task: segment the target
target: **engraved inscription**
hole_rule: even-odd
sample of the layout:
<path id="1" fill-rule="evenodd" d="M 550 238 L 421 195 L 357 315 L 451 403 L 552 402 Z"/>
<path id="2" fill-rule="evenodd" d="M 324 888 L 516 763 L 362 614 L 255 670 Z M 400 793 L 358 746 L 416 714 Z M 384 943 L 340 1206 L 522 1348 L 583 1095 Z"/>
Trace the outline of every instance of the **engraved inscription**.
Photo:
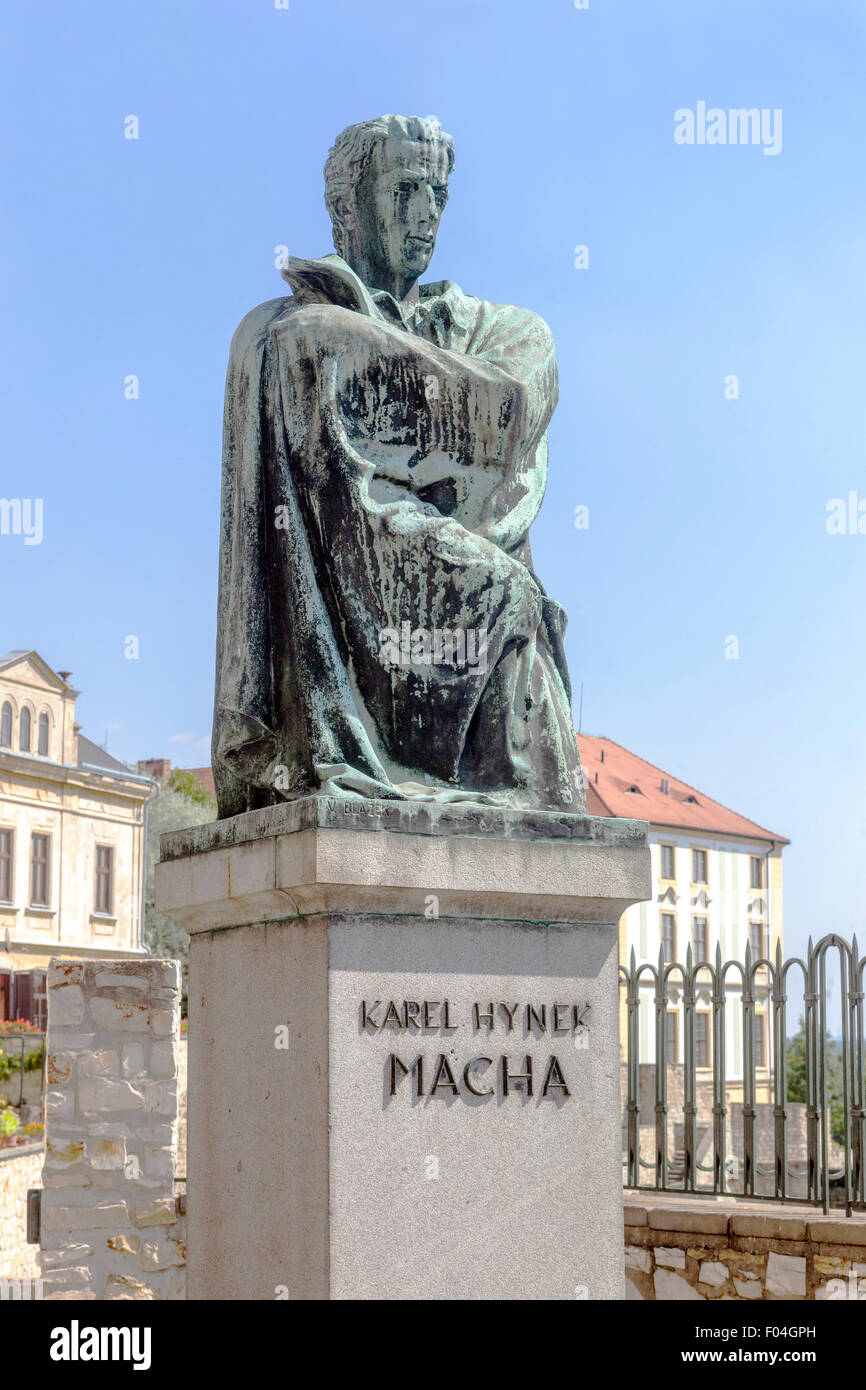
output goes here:
<path id="1" fill-rule="evenodd" d="M 588 1042 L 588 1017 L 591 1007 L 588 1002 L 496 1000 L 474 1001 L 465 1018 L 448 999 L 361 1000 L 359 1010 L 360 1034 L 369 1037 L 379 1033 L 411 1034 L 417 1039 L 454 1034 L 462 1030 L 471 1037 L 500 1038 L 511 1046 L 511 1051 L 458 1058 L 456 1048 L 449 1052 L 392 1050 L 385 1059 L 385 1085 L 389 1098 L 405 1093 L 416 1100 L 444 1098 L 483 1099 L 495 1096 L 503 1100 L 518 1094 L 526 1098 L 566 1100 L 572 1096 L 563 1061 L 556 1053 L 538 1057 L 529 1050 L 513 1051 L 518 1038 L 527 1049 L 540 1038 L 573 1038 L 575 1047 L 585 1049 Z"/>

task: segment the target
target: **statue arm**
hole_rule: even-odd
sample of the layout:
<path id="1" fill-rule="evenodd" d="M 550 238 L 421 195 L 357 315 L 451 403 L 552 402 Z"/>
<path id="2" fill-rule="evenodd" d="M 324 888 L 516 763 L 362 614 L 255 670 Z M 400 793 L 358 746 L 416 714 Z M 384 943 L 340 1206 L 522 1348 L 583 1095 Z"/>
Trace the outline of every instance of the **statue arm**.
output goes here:
<path id="1" fill-rule="evenodd" d="M 525 332 L 515 331 L 510 347 L 504 328 L 491 340 L 489 352 L 482 340 L 469 354 L 443 348 L 387 322 L 335 306 L 311 305 L 299 309 L 274 325 L 274 331 L 292 358 L 302 345 L 294 340 L 302 336 L 305 355 L 320 363 L 327 357 L 335 362 L 337 393 L 351 430 L 394 449 L 411 468 L 427 457 L 451 456 L 453 464 L 513 471 L 521 455 L 533 452 L 542 436 L 556 400 L 556 371 L 552 353 L 536 362 Z M 383 375 L 388 381 L 388 389 L 371 391 L 371 384 L 380 386 Z"/>

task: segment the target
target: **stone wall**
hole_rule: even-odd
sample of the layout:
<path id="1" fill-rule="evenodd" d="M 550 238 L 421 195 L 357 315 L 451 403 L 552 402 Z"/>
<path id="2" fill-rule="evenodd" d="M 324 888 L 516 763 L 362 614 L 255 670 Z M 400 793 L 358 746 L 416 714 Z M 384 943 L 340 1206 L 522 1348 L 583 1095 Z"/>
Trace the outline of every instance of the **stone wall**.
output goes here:
<path id="1" fill-rule="evenodd" d="M 42 1178 L 43 1153 L 41 1146 L 21 1153 L 13 1149 L 0 1151 L 0 1279 L 39 1279 L 40 1273 L 36 1247 L 26 1243 L 26 1196 L 29 1189 L 41 1187 Z"/>
<path id="2" fill-rule="evenodd" d="M 788 1101 L 785 1106 L 786 1118 L 785 1132 L 788 1169 L 787 1196 L 804 1200 L 807 1195 L 807 1139 L 806 1104 Z M 768 1099 L 755 1101 L 755 1196 L 773 1197 L 775 1190 L 775 1105 Z M 681 1171 L 684 1155 L 684 1067 L 680 1064 L 670 1064 L 667 1069 L 667 1153 L 674 1172 Z M 728 1083 L 725 1141 L 725 1157 L 728 1163 L 735 1159 L 727 1184 L 731 1197 L 742 1183 L 744 1162 L 744 1139 L 742 1082 Z M 638 1070 L 638 1147 L 643 1164 L 654 1165 L 656 1150 L 655 1103 L 656 1067 L 652 1064 L 640 1064 Z M 696 1161 L 710 1171 L 701 1176 L 699 1185 L 710 1186 L 713 1157 L 713 1082 L 697 1081 L 695 1088 L 696 1119 L 695 1126 Z M 621 1064 L 622 1130 L 623 1156 L 628 1152 L 627 1067 Z M 831 1141 L 829 1159 L 832 1170 L 844 1167 L 844 1152 Z M 767 1091 L 766 1083 L 758 1083 L 759 1094 Z M 645 1169 L 644 1177 L 649 1178 L 652 1169 Z"/>
<path id="3" fill-rule="evenodd" d="M 48 974 L 48 1038 L 45 1159 L 40 1259 L 46 1299 L 175 1299 L 185 1297 L 186 1240 L 182 1201 L 174 1196 L 177 1127 L 180 966 L 176 961 L 147 959 L 74 962 L 53 959 Z"/>
<path id="4" fill-rule="evenodd" d="M 724 1206 L 697 1198 L 663 1204 L 656 1194 L 644 1203 L 633 1192 L 625 1195 L 626 1297 L 653 1300 L 866 1300 L 866 1214 L 845 1219 L 817 1214 L 814 1208 L 771 1207 L 748 1203 Z"/>
<path id="5" fill-rule="evenodd" d="M 178 1112 L 176 1173 L 185 1179 L 187 1172 L 187 1100 L 188 1078 L 188 1043 L 186 1038 L 180 1038 L 178 1049 Z"/>
<path id="6" fill-rule="evenodd" d="M 651 1063 L 640 1063 L 638 1067 L 638 1122 L 640 1127 L 655 1126 L 655 1110 L 656 1066 Z M 667 1067 L 667 1101 L 669 1123 L 673 1117 L 682 1118 L 684 1102 L 684 1068 L 682 1064 L 669 1063 Z M 702 1080 L 696 1080 L 695 1088 L 696 1118 L 698 1124 L 712 1124 L 713 1085 Z M 624 1062 L 620 1066 L 623 1129 L 627 1123 L 628 1069 Z"/>

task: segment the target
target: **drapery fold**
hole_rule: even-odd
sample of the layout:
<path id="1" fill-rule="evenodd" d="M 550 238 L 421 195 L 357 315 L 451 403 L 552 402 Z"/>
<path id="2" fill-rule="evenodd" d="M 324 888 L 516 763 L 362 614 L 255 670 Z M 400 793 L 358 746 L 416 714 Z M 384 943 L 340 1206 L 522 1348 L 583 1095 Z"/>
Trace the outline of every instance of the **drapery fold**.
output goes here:
<path id="1" fill-rule="evenodd" d="M 565 617 L 533 574 L 527 532 L 543 498 L 547 465 L 546 430 L 558 393 L 553 343 L 545 323 L 531 313 L 470 298 L 449 281 L 423 287 L 411 308 L 367 289 L 347 264 L 335 256 L 315 261 L 289 260 L 284 273 L 295 294 L 260 305 L 242 322 L 232 342 L 226 388 L 213 764 L 221 817 L 315 791 L 354 796 L 460 798 L 584 810 L 562 644 Z M 474 659 L 455 664 L 428 635 L 475 633 Z M 405 635 L 407 627 L 428 645 L 401 661 L 383 634 Z"/>

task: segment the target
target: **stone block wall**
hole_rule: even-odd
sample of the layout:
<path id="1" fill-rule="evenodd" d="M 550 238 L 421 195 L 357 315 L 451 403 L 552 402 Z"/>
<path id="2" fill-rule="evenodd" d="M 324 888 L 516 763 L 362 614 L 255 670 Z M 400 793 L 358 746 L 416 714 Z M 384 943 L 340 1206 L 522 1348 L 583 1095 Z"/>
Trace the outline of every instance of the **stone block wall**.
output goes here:
<path id="1" fill-rule="evenodd" d="M 43 1154 L 41 1146 L 23 1153 L 17 1153 L 13 1150 L 0 1150 L 0 1279 L 39 1279 L 40 1273 L 36 1247 L 26 1243 L 26 1196 L 29 1189 L 41 1187 L 42 1178 Z"/>
<path id="2" fill-rule="evenodd" d="M 188 1043 L 186 1038 L 180 1038 L 178 1050 L 178 1123 L 176 1172 L 185 1178 L 187 1171 L 187 1102 L 188 1080 Z"/>
<path id="3" fill-rule="evenodd" d="M 866 1300 L 866 1215 L 846 1218 L 818 1215 L 814 1208 L 762 1207 L 747 1203 L 724 1207 L 698 1198 L 661 1206 L 657 1195 L 644 1202 L 632 1192 L 625 1195 L 626 1297 L 649 1300 L 739 1300 L 743 1301 Z"/>
<path id="4" fill-rule="evenodd" d="M 638 1063 L 638 1086 L 639 1126 L 654 1126 L 655 1110 L 656 1066 L 651 1063 Z M 667 1066 L 667 1098 L 669 1122 L 682 1117 L 684 1102 L 684 1066 L 672 1063 Z M 698 1124 L 712 1123 L 713 1089 L 712 1083 L 696 1080 L 695 1088 L 696 1116 Z M 623 1128 L 627 1123 L 628 1067 L 623 1063 L 620 1067 Z"/>
<path id="5" fill-rule="evenodd" d="M 176 1299 L 185 1297 L 186 1239 L 182 1203 L 174 1195 L 177 1130 L 180 964 L 174 960 L 51 961 L 48 976 L 47 1090 L 40 1257 L 45 1299 Z"/>

